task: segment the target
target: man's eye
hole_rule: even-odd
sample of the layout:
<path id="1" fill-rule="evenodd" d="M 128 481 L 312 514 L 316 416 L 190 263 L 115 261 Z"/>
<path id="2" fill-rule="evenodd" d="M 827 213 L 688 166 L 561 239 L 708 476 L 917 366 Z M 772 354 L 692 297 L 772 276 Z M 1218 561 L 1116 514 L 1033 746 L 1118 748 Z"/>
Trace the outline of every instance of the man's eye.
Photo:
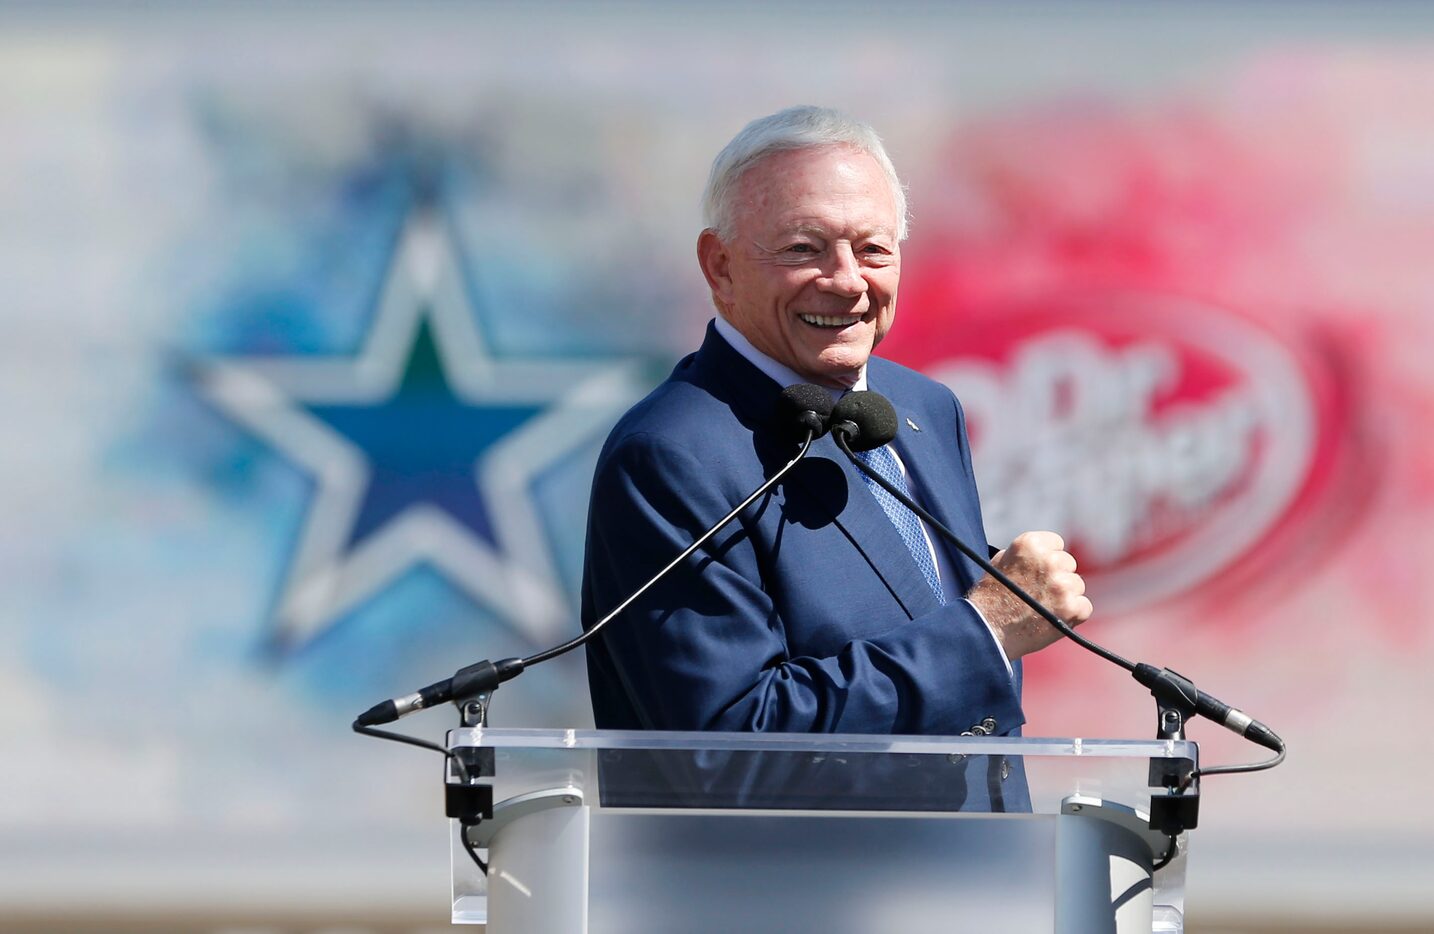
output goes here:
<path id="1" fill-rule="evenodd" d="M 810 244 L 802 243 L 798 243 L 788 247 L 787 251 L 797 253 L 812 253 L 816 252 L 815 247 Z"/>

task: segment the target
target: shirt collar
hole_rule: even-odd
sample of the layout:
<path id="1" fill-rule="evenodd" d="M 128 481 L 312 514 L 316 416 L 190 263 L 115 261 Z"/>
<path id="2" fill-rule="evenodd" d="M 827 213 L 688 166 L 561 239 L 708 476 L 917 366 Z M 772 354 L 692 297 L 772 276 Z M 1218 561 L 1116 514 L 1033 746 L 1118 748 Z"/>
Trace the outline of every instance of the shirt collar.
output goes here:
<path id="1" fill-rule="evenodd" d="M 790 368 L 760 351 L 734 326 L 719 314 L 715 319 L 714 326 L 719 335 L 739 354 L 763 373 L 783 387 L 810 382 Z M 850 391 L 865 390 L 867 386 L 867 371 L 863 365 L 856 382 L 849 390 L 826 387 L 836 400 Z"/>

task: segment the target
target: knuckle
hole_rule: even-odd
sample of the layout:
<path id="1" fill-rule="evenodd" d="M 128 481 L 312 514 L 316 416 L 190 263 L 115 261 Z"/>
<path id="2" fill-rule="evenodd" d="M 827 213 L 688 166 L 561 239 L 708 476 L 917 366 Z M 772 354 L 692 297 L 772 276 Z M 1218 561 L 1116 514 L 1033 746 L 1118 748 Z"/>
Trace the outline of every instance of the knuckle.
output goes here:
<path id="1" fill-rule="evenodd" d="M 1024 532 L 1021 537 L 1026 540 L 1026 546 L 1035 551 L 1049 555 L 1060 553 L 1064 547 L 1064 542 L 1060 535 L 1050 530 Z"/>
<path id="2" fill-rule="evenodd" d="M 1018 537 L 1026 540 L 1029 545 L 1050 551 L 1058 551 L 1063 547 L 1063 543 L 1059 535 L 1053 531 L 1047 530 L 1032 530 L 1023 533 Z"/>
<path id="3" fill-rule="evenodd" d="M 1062 592 L 1056 604 L 1060 616 L 1070 622 L 1081 622 L 1090 616 L 1093 610 L 1092 605 L 1088 598 L 1084 596 L 1082 590 L 1072 588 Z"/>

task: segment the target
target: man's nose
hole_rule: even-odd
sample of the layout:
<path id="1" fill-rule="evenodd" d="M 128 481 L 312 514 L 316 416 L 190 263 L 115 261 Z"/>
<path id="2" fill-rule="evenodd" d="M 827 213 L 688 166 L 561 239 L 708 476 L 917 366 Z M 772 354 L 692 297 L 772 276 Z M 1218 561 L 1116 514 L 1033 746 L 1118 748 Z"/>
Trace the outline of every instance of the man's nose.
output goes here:
<path id="1" fill-rule="evenodd" d="M 831 290 L 840 294 L 851 296 L 859 295 L 867 290 L 867 283 L 862 273 L 862 269 L 850 244 L 838 243 L 833 252 L 833 267 L 829 278 Z"/>

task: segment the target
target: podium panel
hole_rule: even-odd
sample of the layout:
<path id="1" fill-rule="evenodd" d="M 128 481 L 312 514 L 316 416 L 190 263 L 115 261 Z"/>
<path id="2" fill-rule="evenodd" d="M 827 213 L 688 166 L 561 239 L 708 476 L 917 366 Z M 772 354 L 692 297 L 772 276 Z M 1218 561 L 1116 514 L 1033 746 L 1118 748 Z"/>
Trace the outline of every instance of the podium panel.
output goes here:
<path id="1" fill-rule="evenodd" d="M 706 814 L 594 815 L 592 826 L 588 931 L 594 932 L 862 931 L 949 932 L 957 918 L 962 930 L 1007 931 L 1049 931 L 1056 891 L 1054 866 L 1047 856 L 1054 849 L 1053 823 L 1022 820 L 933 819 L 905 816 L 818 817 L 740 812 L 735 816 Z"/>
<path id="2" fill-rule="evenodd" d="M 1147 827 L 1152 801 L 1180 796 L 1152 778 L 1196 763 L 1194 743 L 1163 741 L 572 731 L 476 729 L 450 732 L 449 745 L 470 763 L 471 781 L 491 787 L 493 805 L 486 817 L 466 827 L 452 821 L 454 923 L 483 924 L 494 934 L 791 931 L 846 932 L 988 930 L 1082 932 L 1183 931 L 1184 852 L 1156 873 L 1151 866 L 1166 852 L 1167 838 Z M 481 871 L 462 843 L 465 837 L 487 866 Z"/>

